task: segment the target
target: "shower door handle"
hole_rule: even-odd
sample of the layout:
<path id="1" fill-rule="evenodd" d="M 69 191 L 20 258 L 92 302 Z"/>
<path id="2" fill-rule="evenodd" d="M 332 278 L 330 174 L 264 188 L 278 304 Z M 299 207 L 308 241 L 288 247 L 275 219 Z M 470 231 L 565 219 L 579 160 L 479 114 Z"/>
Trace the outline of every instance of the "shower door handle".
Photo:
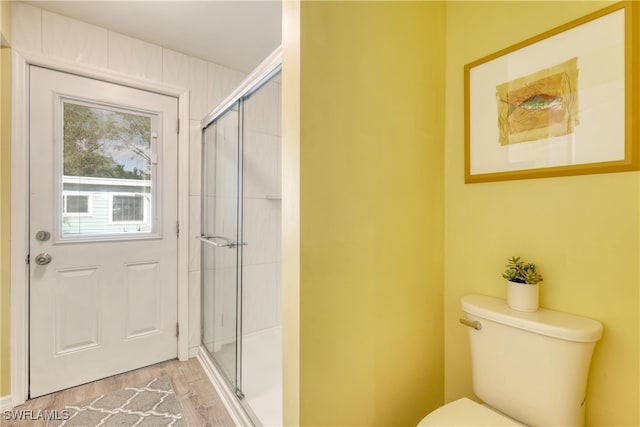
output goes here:
<path id="1" fill-rule="evenodd" d="M 243 241 L 242 243 L 236 242 L 222 236 L 210 235 L 201 235 L 195 237 L 206 243 L 208 243 L 216 247 L 224 247 L 233 248 L 238 246 L 247 245 Z M 223 243 L 218 242 L 214 239 L 222 240 Z"/>
<path id="2" fill-rule="evenodd" d="M 199 235 L 201 236 L 197 236 L 198 239 L 206 243 L 210 244 L 216 247 L 231 247 L 232 243 L 229 239 L 226 238 L 221 236 L 209 235 Z M 215 240 L 222 240 L 223 244 Z"/>
<path id="3" fill-rule="evenodd" d="M 248 244 L 245 242 L 236 242 L 234 241 L 229 243 L 228 247 L 232 248 L 240 246 L 245 246 Z"/>

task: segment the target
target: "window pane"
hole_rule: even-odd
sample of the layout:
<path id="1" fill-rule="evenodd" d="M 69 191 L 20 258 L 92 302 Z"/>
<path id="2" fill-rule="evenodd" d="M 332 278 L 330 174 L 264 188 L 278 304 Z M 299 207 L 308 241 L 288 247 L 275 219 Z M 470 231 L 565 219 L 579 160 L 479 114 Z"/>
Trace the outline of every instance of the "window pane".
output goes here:
<path id="1" fill-rule="evenodd" d="M 65 102 L 64 110 L 64 175 L 69 176 L 143 180 L 149 180 L 151 176 L 151 121 L 149 117 Z"/>
<path id="2" fill-rule="evenodd" d="M 130 221 L 141 222 L 144 220 L 144 200 L 143 196 L 113 196 L 113 222 L 132 222 Z"/>
<path id="3" fill-rule="evenodd" d="M 61 227 L 63 237 L 94 236 L 128 233 L 151 233 L 153 229 L 151 212 L 153 208 L 153 177 L 154 169 L 152 140 L 154 122 L 150 114 L 67 100 L 62 100 L 62 189 L 65 195 L 62 208 Z"/>
<path id="4" fill-rule="evenodd" d="M 68 195 L 66 198 L 66 208 L 65 213 L 89 213 L 88 206 L 88 196 L 81 196 Z"/>

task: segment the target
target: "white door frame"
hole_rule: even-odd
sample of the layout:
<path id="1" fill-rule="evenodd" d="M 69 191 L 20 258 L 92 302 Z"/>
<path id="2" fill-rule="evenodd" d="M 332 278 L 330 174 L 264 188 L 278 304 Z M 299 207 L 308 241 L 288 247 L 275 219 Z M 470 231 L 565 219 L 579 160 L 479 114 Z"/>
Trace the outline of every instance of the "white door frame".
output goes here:
<path id="1" fill-rule="evenodd" d="M 29 241 L 29 155 L 28 114 L 29 66 L 35 65 L 94 79 L 170 96 L 178 98 L 178 112 L 180 124 L 178 140 L 178 219 L 181 229 L 178 239 L 178 322 L 179 326 L 178 349 L 178 360 L 188 360 L 188 264 L 189 176 L 189 93 L 187 89 L 137 79 L 118 73 L 110 72 L 23 52 L 13 49 L 12 68 L 11 203 L 11 348 L 11 397 L 13 407 L 24 403 L 28 397 L 29 323 L 29 269 L 26 263 Z"/>

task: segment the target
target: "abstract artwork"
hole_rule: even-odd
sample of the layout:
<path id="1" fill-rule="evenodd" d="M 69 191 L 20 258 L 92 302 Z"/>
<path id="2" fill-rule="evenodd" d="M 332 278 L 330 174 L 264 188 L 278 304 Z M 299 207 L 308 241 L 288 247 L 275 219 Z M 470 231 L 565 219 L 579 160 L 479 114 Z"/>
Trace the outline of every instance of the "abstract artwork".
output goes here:
<path id="1" fill-rule="evenodd" d="M 501 145 L 505 145 L 570 134 L 579 122 L 578 95 L 578 77 L 577 58 L 573 58 L 560 64 L 505 83 L 496 87 L 496 94 L 498 115 L 499 141 Z"/>
<path id="2" fill-rule="evenodd" d="M 464 65 L 464 182 L 472 183 L 640 170 L 640 121 L 638 117 L 640 106 L 640 58 L 637 54 L 640 43 L 640 2 L 621 1 Z"/>

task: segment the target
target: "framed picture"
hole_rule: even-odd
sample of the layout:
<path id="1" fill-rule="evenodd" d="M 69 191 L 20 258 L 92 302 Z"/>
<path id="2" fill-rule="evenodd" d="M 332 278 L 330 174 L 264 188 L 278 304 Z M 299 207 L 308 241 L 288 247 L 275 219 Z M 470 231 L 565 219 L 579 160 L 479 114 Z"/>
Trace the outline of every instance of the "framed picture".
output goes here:
<path id="1" fill-rule="evenodd" d="M 638 170 L 640 165 L 638 141 L 638 126 L 640 122 L 638 57 L 640 50 L 637 6 L 631 1 L 616 4 L 465 65 L 465 183 Z"/>

